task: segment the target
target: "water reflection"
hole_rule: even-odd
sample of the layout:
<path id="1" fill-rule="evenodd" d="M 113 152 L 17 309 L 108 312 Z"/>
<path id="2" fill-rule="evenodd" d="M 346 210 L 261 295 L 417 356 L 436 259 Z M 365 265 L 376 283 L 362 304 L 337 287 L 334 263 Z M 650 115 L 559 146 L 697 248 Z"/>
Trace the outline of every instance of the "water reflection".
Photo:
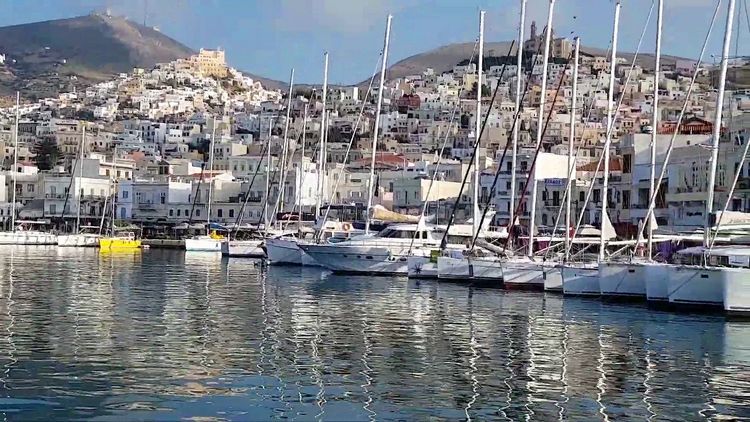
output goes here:
<path id="1" fill-rule="evenodd" d="M 562 420 L 618 420 L 724 418 L 746 416 L 750 401 L 750 343 L 747 323 L 725 321 L 721 316 L 673 314 L 655 311 L 636 305 L 603 304 L 597 301 L 531 293 L 467 288 L 459 285 L 380 278 L 336 276 L 319 269 L 284 267 L 265 268 L 253 260 L 222 260 L 219 255 L 151 250 L 136 253 L 100 254 L 94 249 L 0 248 L 0 405 L 5 419 L 49 419 L 51 412 L 58 418 L 139 419 L 221 418 L 238 420 L 274 418 L 368 420 L 445 418 L 449 419 Z"/>

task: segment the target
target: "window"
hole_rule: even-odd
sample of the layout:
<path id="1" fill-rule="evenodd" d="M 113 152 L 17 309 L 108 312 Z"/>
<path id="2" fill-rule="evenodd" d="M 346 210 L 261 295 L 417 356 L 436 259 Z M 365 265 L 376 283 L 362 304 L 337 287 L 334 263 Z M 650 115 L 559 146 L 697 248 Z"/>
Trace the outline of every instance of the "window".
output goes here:
<path id="1" fill-rule="evenodd" d="M 27 192 L 32 193 L 34 192 L 34 185 L 32 184 L 28 184 L 27 187 Z"/>
<path id="2" fill-rule="evenodd" d="M 624 190 L 626 191 L 622 191 L 622 208 L 625 209 L 629 209 L 630 207 L 630 191 Z"/>
<path id="3" fill-rule="evenodd" d="M 199 217 L 200 217 L 201 214 L 200 209 L 196 209 L 195 211 L 195 215 Z"/>
<path id="4" fill-rule="evenodd" d="M 120 178 L 121 176 L 121 171 L 119 170 L 117 170 L 116 174 L 117 178 Z"/>
<path id="5" fill-rule="evenodd" d="M 177 209 L 177 216 L 179 217 L 181 214 L 181 210 L 179 209 Z"/>
<path id="6" fill-rule="evenodd" d="M 128 199 L 129 197 L 129 191 L 125 190 L 122 193 L 123 200 L 124 199 Z"/>
<path id="7" fill-rule="evenodd" d="M 169 211 L 169 216 L 172 217 L 173 217 L 174 213 L 174 211 L 175 210 L 171 209 Z"/>
<path id="8" fill-rule="evenodd" d="M 221 209 L 217 209 L 217 216 L 220 218 L 224 217 L 223 216 L 223 210 Z"/>
<path id="9" fill-rule="evenodd" d="M 579 191 L 579 202 L 583 203 L 585 200 L 585 194 L 582 190 L 580 193 Z"/>
<path id="10" fill-rule="evenodd" d="M 56 214 L 57 210 L 57 208 L 56 204 L 50 204 L 49 208 L 49 212 L 52 214 Z"/>
<path id="11" fill-rule="evenodd" d="M 160 204 L 165 204 L 166 202 L 166 193 L 162 192 L 161 194 L 160 192 Z"/>
<path id="12" fill-rule="evenodd" d="M 121 207 L 120 212 L 120 217 L 121 219 L 125 219 L 126 217 L 126 209 L 125 207 Z"/>
<path id="13" fill-rule="evenodd" d="M 234 209 L 230 209 L 229 212 L 229 217 L 232 218 L 234 217 Z"/>

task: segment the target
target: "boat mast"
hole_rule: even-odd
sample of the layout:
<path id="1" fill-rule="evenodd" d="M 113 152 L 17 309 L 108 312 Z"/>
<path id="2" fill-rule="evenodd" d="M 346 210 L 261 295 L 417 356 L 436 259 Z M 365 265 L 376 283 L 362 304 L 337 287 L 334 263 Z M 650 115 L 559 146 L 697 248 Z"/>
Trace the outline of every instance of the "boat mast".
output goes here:
<path id="1" fill-rule="evenodd" d="M 267 233 L 270 222 L 268 210 L 269 204 L 270 185 L 271 169 L 271 152 L 270 143 L 272 139 L 273 117 L 269 115 L 268 144 L 266 151 L 266 176 L 264 210 L 264 229 Z"/>
<path id="2" fill-rule="evenodd" d="M 704 247 L 710 247 L 710 216 L 712 212 L 715 189 L 715 183 L 718 160 L 718 156 L 719 142 L 721 133 L 722 115 L 726 83 L 729 51 L 730 49 L 735 0 L 729 0 L 729 1 L 723 45 L 721 65 L 714 123 L 712 139 L 710 169 L 708 175 L 708 193 L 706 201 L 706 209 L 704 219 Z"/>
<path id="3" fill-rule="evenodd" d="M 650 181 L 649 198 L 653 196 L 655 191 L 656 153 L 656 147 L 659 118 L 658 106 L 659 90 L 661 51 L 661 42 L 663 23 L 663 0 L 658 0 L 657 13 L 657 25 L 656 36 L 655 59 L 654 82 L 653 93 L 653 110 L 650 157 Z M 653 233 L 654 229 L 653 225 L 654 217 L 648 218 L 648 237 L 647 256 L 650 261 L 652 259 L 653 237 Z"/>
<path id="4" fill-rule="evenodd" d="M 328 73 L 329 57 L 328 52 L 324 52 L 324 67 L 322 93 L 322 98 L 323 108 L 321 116 L 320 131 L 318 145 L 317 174 L 317 189 L 315 209 L 315 220 L 317 221 L 323 201 L 325 181 L 324 175 L 325 171 L 326 147 L 325 143 L 326 133 L 326 107 L 328 84 Z"/>
<path id="5" fill-rule="evenodd" d="M 572 193 L 573 182 L 576 178 L 576 172 L 574 168 L 573 154 L 573 150 L 575 142 L 576 124 L 577 89 L 579 65 L 580 37 L 575 37 L 575 46 L 574 63 L 572 79 L 572 95 L 570 113 L 570 128 L 568 146 L 568 157 L 567 161 L 568 177 L 566 192 L 565 248 L 564 262 L 567 262 L 569 258 L 571 245 L 570 240 Z"/>
<path id="6" fill-rule="evenodd" d="M 605 235 L 604 231 L 605 225 L 605 221 L 608 217 L 607 213 L 609 170 L 610 150 L 614 121 L 614 96 L 615 74 L 617 58 L 617 49 L 619 21 L 621 6 L 621 2 L 618 0 L 615 6 L 614 20 L 612 42 L 610 71 L 609 80 L 606 135 L 603 154 L 603 173 L 601 218 L 599 256 L 599 262 L 603 261 L 605 257 Z"/>
<path id="7" fill-rule="evenodd" d="M 14 158 L 13 175 L 12 182 L 13 180 L 11 214 L 11 223 L 12 231 L 15 232 L 16 228 L 15 222 L 16 218 L 16 189 L 18 168 L 18 135 L 20 115 L 20 92 L 17 91 L 14 133 Z"/>
<path id="8" fill-rule="evenodd" d="M 305 176 L 305 165 L 304 161 L 305 157 L 306 137 L 306 129 L 308 114 L 308 105 L 307 102 L 304 106 L 303 122 L 302 135 L 301 158 L 300 163 L 300 180 L 296 188 L 297 192 L 298 219 L 298 229 L 301 229 L 302 219 L 303 215 L 302 204 L 302 186 L 304 182 Z"/>
<path id="9" fill-rule="evenodd" d="M 115 237 L 115 226 L 116 206 L 117 182 L 115 174 L 116 168 L 117 146 L 115 143 L 113 150 L 112 163 L 111 169 L 112 183 L 112 216 L 110 224 L 111 224 L 111 236 Z"/>
<path id="10" fill-rule="evenodd" d="M 515 115 L 520 115 L 519 112 L 522 106 L 521 99 L 521 90 L 523 71 L 522 72 L 523 62 L 524 28 L 526 12 L 527 0 L 521 0 L 521 10 L 518 36 L 517 55 L 516 84 L 515 111 Z M 516 171 L 517 159 L 518 141 L 520 125 L 516 122 L 513 129 L 512 138 L 511 178 L 510 200 L 509 211 L 510 218 L 513 218 L 513 213 L 515 205 L 516 187 Z M 514 222 L 511 222 L 511 228 Z"/>
<path id="11" fill-rule="evenodd" d="M 213 189 L 214 178 L 213 171 L 213 165 L 214 151 L 216 128 L 216 120 L 214 115 L 211 121 L 213 121 L 209 155 L 209 183 L 207 203 L 207 235 L 210 234 L 211 208 Z"/>
<path id="12" fill-rule="evenodd" d="M 77 211 L 75 229 L 75 233 L 77 234 L 80 228 L 81 204 L 81 193 L 82 189 L 81 186 L 83 173 L 82 168 L 83 163 L 82 162 L 84 155 L 83 149 L 84 151 L 86 132 L 86 126 L 84 121 L 82 128 L 82 132 L 81 143 L 79 151 L 78 167 L 77 194 L 78 199 L 77 206 Z"/>
<path id="13" fill-rule="evenodd" d="M 542 140 L 542 136 L 546 98 L 548 67 L 552 28 L 552 22 L 555 0 L 550 0 L 549 3 L 547 25 L 545 29 L 545 41 L 543 63 L 541 89 L 539 110 L 537 122 L 536 150 L 538 151 Z M 532 171 L 527 177 L 531 178 L 532 189 L 531 200 L 531 210 L 529 227 L 528 246 L 528 256 L 532 256 L 534 252 L 534 240 L 535 218 L 537 203 L 537 181 Z"/>
<path id="14" fill-rule="evenodd" d="M 282 146 L 282 152 L 280 162 L 279 185 L 279 194 L 274 205 L 272 219 L 276 220 L 276 212 L 283 212 L 284 195 L 287 171 L 289 146 L 288 133 L 291 116 L 291 102 L 294 83 L 294 68 L 291 69 L 288 96 L 285 125 Z"/>
<path id="15" fill-rule="evenodd" d="M 484 23 L 485 11 L 480 11 L 479 18 L 479 31 L 478 54 L 477 76 L 476 89 L 477 90 L 476 101 L 475 132 L 475 141 L 477 148 L 481 148 L 481 139 L 480 135 L 482 115 L 481 111 L 482 93 L 483 57 L 484 35 Z M 475 235 L 478 234 L 481 228 L 481 214 L 479 204 L 479 188 L 481 172 L 480 163 L 480 155 L 475 153 L 474 162 L 473 217 L 473 230 Z"/>
<path id="16" fill-rule="evenodd" d="M 371 152 L 372 153 L 370 174 L 368 186 L 369 190 L 367 212 L 365 228 L 365 234 L 369 234 L 370 224 L 370 211 L 372 206 L 374 191 L 375 174 L 374 174 L 376 158 L 378 136 L 385 79 L 385 75 L 387 67 L 388 48 L 389 46 L 392 15 L 388 15 L 386 24 L 386 28 L 384 38 L 384 44 L 381 62 L 381 67 L 375 122 L 373 132 L 373 138 Z"/>

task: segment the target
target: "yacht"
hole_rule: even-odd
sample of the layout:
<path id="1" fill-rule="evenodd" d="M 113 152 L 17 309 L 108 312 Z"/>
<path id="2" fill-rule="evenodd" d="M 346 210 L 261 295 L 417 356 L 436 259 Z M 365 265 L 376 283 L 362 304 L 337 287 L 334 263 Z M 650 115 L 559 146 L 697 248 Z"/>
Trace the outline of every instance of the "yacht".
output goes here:
<path id="1" fill-rule="evenodd" d="M 300 248 L 320 265 L 335 272 L 377 275 L 408 275 L 408 259 L 411 255 L 429 257 L 432 249 L 438 249 L 442 238 L 442 233 L 437 227 L 418 224 L 394 224 L 375 234 L 363 234 L 335 243 L 330 242 L 318 244 L 298 244 Z"/>
<path id="2" fill-rule="evenodd" d="M 185 240 L 185 251 L 204 252 L 222 252 L 222 243 L 226 243 L 226 239 L 214 230 L 206 235 L 200 235 L 189 238 Z"/>
<path id="3" fill-rule="evenodd" d="M 0 245 L 53 245 L 57 244 L 57 236 L 47 232 L 33 229 L 33 226 L 39 224 L 46 224 L 33 221 L 16 221 L 17 225 L 16 229 L 14 231 L 6 232 L 0 232 Z"/>
<path id="4" fill-rule="evenodd" d="M 270 264 L 275 265 L 289 265 L 318 266 L 318 262 L 300 248 L 300 244 L 311 244 L 316 243 L 311 236 L 313 233 L 308 230 L 308 232 L 301 230 L 283 233 L 270 237 L 265 242 L 266 250 Z M 343 241 L 357 235 L 362 234 L 362 232 L 353 228 L 352 224 L 347 222 L 327 221 L 324 228 L 320 234 L 320 239 L 327 243 L 334 243 Z"/>
<path id="5" fill-rule="evenodd" d="M 101 251 L 109 251 L 132 250 L 139 249 L 142 247 L 140 239 L 137 239 L 134 232 L 122 232 L 110 237 L 102 237 L 97 240 Z"/>

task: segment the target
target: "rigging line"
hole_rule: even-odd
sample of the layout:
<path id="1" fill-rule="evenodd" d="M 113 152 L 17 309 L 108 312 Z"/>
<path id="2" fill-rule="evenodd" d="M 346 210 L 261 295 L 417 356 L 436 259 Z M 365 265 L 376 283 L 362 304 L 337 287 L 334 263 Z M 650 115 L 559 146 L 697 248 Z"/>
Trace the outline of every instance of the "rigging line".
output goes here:
<path id="1" fill-rule="evenodd" d="M 427 216 L 425 216 L 427 209 L 432 188 L 436 180 L 441 161 L 447 145 L 451 129 L 454 125 L 457 112 L 460 105 L 460 101 L 456 101 L 452 111 L 451 116 L 438 157 L 436 161 L 433 176 L 427 191 L 425 203 L 420 215 L 420 219 Z M 410 243 L 408 254 L 410 255 L 412 251 L 414 243 L 419 233 L 419 230 L 415 230 Z M 469 61 L 469 65 L 473 63 L 477 52 L 479 41 L 477 40 L 474 45 L 473 51 Z M 458 100 L 465 89 L 462 85 L 457 94 Z"/>
<path id="2" fill-rule="evenodd" d="M 270 144 L 270 138 L 265 144 L 263 149 L 261 152 L 260 159 L 257 166 L 255 171 L 250 181 L 245 198 L 241 207 L 240 208 L 236 221 L 235 234 L 235 238 L 237 235 L 242 221 L 242 217 L 250 197 L 251 191 L 257 176 L 258 175 L 265 156 Z M 266 165 L 270 165 L 268 162 Z"/>
<path id="3" fill-rule="evenodd" d="M 666 174 L 667 166 L 671 157 L 678 132 L 687 109 L 688 103 L 693 91 L 703 60 L 704 55 L 722 3 L 722 0 L 718 0 L 714 13 L 704 40 L 702 48 L 689 86 L 683 104 L 681 111 L 677 119 L 675 129 L 673 133 L 666 153 L 662 164 L 662 168 L 658 179 L 655 185 L 653 194 L 649 200 L 649 207 L 646 215 L 644 221 L 649 221 L 654 212 L 655 202 L 661 188 L 661 184 Z M 639 231 L 637 239 L 643 236 L 644 226 Z M 631 252 L 631 259 L 635 252 L 635 247 Z"/>
<path id="4" fill-rule="evenodd" d="M 509 234 L 504 243 L 503 250 L 504 252 L 512 236 L 510 231 L 519 210 L 524 204 L 526 198 L 526 194 L 529 186 L 529 181 L 533 179 L 536 184 L 536 180 L 533 173 L 534 173 L 536 162 L 543 146 L 543 142 L 539 142 L 535 150 L 535 154 L 528 172 L 529 173 L 521 193 L 518 204 L 515 208 L 512 218 L 509 222 L 506 230 Z M 540 140 L 543 140 L 549 125 L 554 110 L 554 106 L 556 102 L 565 79 L 565 73 L 568 69 L 572 60 L 573 51 L 571 52 L 567 60 L 565 68 L 555 91 L 545 123 L 543 127 Z M 542 93 L 541 95 L 546 95 L 546 93 Z M 548 70 L 544 69 L 545 73 Z M 533 230 L 533 227 L 529 229 Z"/>
<path id="5" fill-rule="evenodd" d="M 492 186 L 490 188 L 481 219 L 479 227 L 482 226 L 492 200 L 494 196 L 497 183 L 502 170 L 502 165 L 506 157 L 510 143 L 506 141 L 503 153 L 498 163 L 498 170 L 496 171 Z M 538 52 L 535 59 L 535 60 L 528 74 L 524 90 L 519 103 L 522 105 L 525 98 L 529 90 L 531 81 L 531 75 L 538 59 Z M 523 107 L 521 106 L 514 114 L 513 122 L 510 131 L 512 134 L 519 121 L 520 115 Z M 478 237 L 478 233 L 475 233 L 471 245 L 470 252 L 474 250 Z M 510 170 L 515 172 L 515 169 Z M 515 220 L 514 217 L 511 221 Z M 541 43 L 539 47 L 541 49 Z"/>
<path id="6" fill-rule="evenodd" d="M 508 52 L 505 57 L 503 66 L 500 74 L 487 111 L 485 115 L 479 132 L 476 136 L 476 140 L 474 144 L 472 155 L 455 202 L 454 207 L 449 218 L 448 224 L 441 240 L 440 249 L 443 250 L 447 246 L 448 232 L 454 221 L 455 217 L 455 213 L 460 201 L 462 194 L 470 173 L 471 168 L 481 143 L 481 137 L 483 133 L 490 116 L 501 82 L 503 76 L 514 45 L 516 40 L 512 40 Z M 481 81 L 477 81 L 477 90 L 481 91 Z M 476 116 L 477 120 L 483 116 Z M 474 168 L 475 172 L 481 170 Z"/>
<path id="7" fill-rule="evenodd" d="M 323 218 L 319 226 L 316 231 L 315 240 L 319 239 L 329 215 L 333 199 L 337 191 L 349 157 L 364 111 L 367 101 L 371 94 L 375 79 L 378 74 L 378 68 L 380 67 L 382 56 L 382 50 L 380 56 L 376 62 L 374 70 L 366 92 L 362 102 L 358 116 L 343 160 L 343 165 L 339 168 L 332 192 L 329 198 Z M 317 176 L 322 178 L 323 171 Z"/>
<path id="8" fill-rule="evenodd" d="M 639 56 L 644 38 L 654 10 L 655 3 L 653 0 L 652 2 L 642 30 L 631 64 L 626 80 L 623 86 L 626 88 L 630 83 L 638 56 Z M 568 191 L 570 190 L 572 195 L 572 189 L 568 189 L 568 185 L 571 185 L 575 174 L 575 166 L 569 170 L 565 192 L 563 196 L 563 201 L 567 201 Z M 560 207 L 558 211 L 552 232 L 552 236 L 554 236 L 562 217 L 562 211 L 563 207 Z M 574 164 L 577 159 L 583 143 L 583 136 L 581 136 L 581 142 L 576 149 Z M 622 101 L 623 95 L 621 95 L 618 105 L 618 110 Z M 570 240 L 572 242 L 575 238 L 575 230 Z M 545 252 L 545 257 L 549 255 L 549 248 L 546 254 Z M 616 122 L 616 115 L 612 120 Z M 565 230 L 570 230 L 567 226 Z"/>

